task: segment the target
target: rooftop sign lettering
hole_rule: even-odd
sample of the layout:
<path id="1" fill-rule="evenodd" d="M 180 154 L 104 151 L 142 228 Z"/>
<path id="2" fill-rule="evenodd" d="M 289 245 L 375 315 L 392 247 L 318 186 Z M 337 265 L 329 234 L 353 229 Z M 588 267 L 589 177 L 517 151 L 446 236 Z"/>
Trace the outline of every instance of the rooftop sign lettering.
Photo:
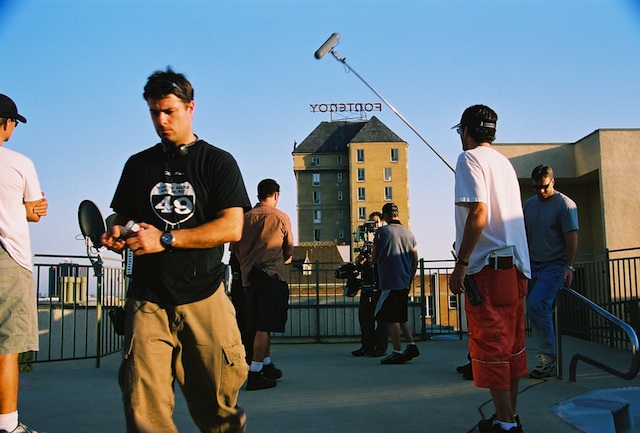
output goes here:
<path id="1" fill-rule="evenodd" d="M 347 112 L 363 112 L 382 111 L 382 103 L 331 103 L 329 104 L 323 103 L 321 104 L 310 104 L 310 108 L 313 113 L 319 112 L 324 113 L 328 112 L 332 113 Z"/>

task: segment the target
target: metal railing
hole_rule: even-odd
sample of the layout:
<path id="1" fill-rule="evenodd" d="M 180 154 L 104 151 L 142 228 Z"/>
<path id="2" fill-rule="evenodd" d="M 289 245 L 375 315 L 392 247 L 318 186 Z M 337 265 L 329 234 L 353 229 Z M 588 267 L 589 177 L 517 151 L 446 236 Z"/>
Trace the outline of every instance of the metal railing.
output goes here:
<path id="1" fill-rule="evenodd" d="M 335 278 L 335 270 L 344 263 L 329 263 L 313 262 L 305 270 L 289 267 L 288 278 L 290 294 L 289 299 L 289 313 L 285 333 L 273 335 L 274 341 L 298 341 L 311 342 L 356 341 L 361 337 L 358 316 L 360 293 L 353 297 L 344 296 L 346 279 Z M 409 324 L 413 334 L 425 341 L 437 334 L 452 334 L 462 339 L 460 328 L 461 319 L 460 308 L 460 298 L 449 295 L 447 285 L 450 268 L 425 267 L 428 262 L 421 258 L 417 275 L 411 286 L 408 307 Z"/>
<path id="2" fill-rule="evenodd" d="M 635 378 L 640 370 L 640 360 L 639 343 L 637 335 L 634 329 L 628 324 L 572 289 L 563 287 L 560 293 L 569 295 L 573 299 L 577 300 L 591 311 L 598 315 L 625 333 L 631 345 L 631 365 L 628 371 L 624 372 L 586 355 L 578 353 L 573 356 L 570 363 L 569 376 L 570 382 L 576 382 L 576 377 L 577 363 L 581 360 L 593 366 L 618 377 L 628 380 Z M 562 321 L 557 313 L 561 308 L 563 304 L 561 296 L 556 299 L 556 338 L 558 349 L 558 379 L 562 379 Z"/>
<path id="3" fill-rule="evenodd" d="M 122 262 L 118 260 L 109 260 L 110 264 L 104 264 L 101 257 L 48 255 L 38 254 L 33 268 L 36 288 L 38 295 L 39 350 L 27 362 L 36 363 L 90 359 L 95 359 L 96 368 L 100 366 L 100 358 L 122 349 L 122 338 L 115 333 L 109 319 L 105 319 L 104 314 L 124 303 L 125 283 Z"/>
<path id="4" fill-rule="evenodd" d="M 101 357 L 121 350 L 122 337 L 116 335 L 105 313 L 116 308 L 124 303 L 126 282 L 121 260 L 96 263 L 96 257 L 80 256 L 36 255 L 34 273 L 39 299 L 40 350 L 30 362 L 46 362 L 79 359 L 95 359 L 98 367 Z M 289 342 L 314 342 L 357 341 L 360 336 L 358 313 L 360 298 L 344 296 L 345 279 L 335 278 L 335 269 L 344 263 L 326 263 L 314 262 L 304 270 L 289 267 L 290 305 L 286 333 L 274 335 L 274 341 Z M 637 270 L 640 264 L 639 248 L 604 252 L 578 262 L 574 286 L 586 298 L 613 316 L 628 323 L 637 335 L 640 325 L 639 276 Z M 448 338 L 462 338 L 467 331 L 461 296 L 450 295 L 448 281 L 452 268 L 452 260 L 430 261 L 420 259 L 418 272 L 411 286 L 409 305 L 409 325 L 416 338 L 427 340 L 437 336 Z M 579 299 L 561 304 L 558 312 L 563 334 L 621 349 L 631 349 L 635 356 L 637 349 L 625 330 L 599 315 L 593 317 L 586 313 L 584 306 L 578 309 Z"/>

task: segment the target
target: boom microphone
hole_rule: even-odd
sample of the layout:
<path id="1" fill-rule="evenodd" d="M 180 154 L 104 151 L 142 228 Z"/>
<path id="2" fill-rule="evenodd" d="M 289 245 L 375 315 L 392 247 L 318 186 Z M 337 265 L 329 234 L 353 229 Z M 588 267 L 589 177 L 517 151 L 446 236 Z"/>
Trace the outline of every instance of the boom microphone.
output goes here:
<path id="1" fill-rule="evenodd" d="M 339 34 L 337 33 L 333 33 L 320 48 L 316 51 L 314 55 L 316 59 L 320 59 L 335 46 L 338 42 L 339 38 Z"/>

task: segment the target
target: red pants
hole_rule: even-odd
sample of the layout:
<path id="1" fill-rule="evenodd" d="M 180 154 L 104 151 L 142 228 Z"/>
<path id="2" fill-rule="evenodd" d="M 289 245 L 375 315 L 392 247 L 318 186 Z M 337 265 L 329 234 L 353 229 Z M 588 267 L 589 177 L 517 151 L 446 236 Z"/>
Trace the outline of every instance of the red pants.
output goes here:
<path id="1" fill-rule="evenodd" d="M 506 391 L 510 390 L 512 380 L 522 377 L 528 372 L 525 347 L 524 300 L 527 288 L 527 278 L 515 268 L 502 270 L 486 266 L 478 273 L 472 276 L 482 299 L 480 305 L 471 305 L 468 300 L 465 304 L 468 326 L 468 340 L 475 386 L 495 390 Z"/>

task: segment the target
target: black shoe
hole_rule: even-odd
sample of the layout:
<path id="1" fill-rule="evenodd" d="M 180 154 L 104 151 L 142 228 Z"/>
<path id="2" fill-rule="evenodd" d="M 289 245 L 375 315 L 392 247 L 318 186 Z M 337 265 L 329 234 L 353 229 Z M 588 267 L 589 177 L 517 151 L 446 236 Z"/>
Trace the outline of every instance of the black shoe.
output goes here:
<path id="1" fill-rule="evenodd" d="M 374 357 L 378 357 L 386 355 L 386 352 L 381 350 L 373 350 L 371 351 L 367 351 L 366 354 L 367 356 Z"/>
<path id="2" fill-rule="evenodd" d="M 263 366 L 262 372 L 265 377 L 270 378 L 275 380 L 281 378 L 282 376 L 282 371 L 275 366 L 275 364 L 271 363 L 270 364 L 264 365 Z"/>
<path id="3" fill-rule="evenodd" d="M 404 364 L 405 362 L 404 354 L 398 353 L 394 351 L 388 356 L 382 360 L 381 359 L 381 364 Z"/>
<path id="4" fill-rule="evenodd" d="M 352 356 L 357 357 L 362 357 L 367 355 L 367 351 L 363 348 L 365 347 L 360 347 L 360 348 L 356 350 L 351 352 Z"/>
<path id="5" fill-rule="evenodd" d="M 490 418 L 486 419 L 483 418 L 477 425 L 478 429 L 481 433 L 492 433 L 495 431 L 499 432 L 502 431 L 501 427 L 497 426 L 498 430 L 494 430 L 494 426 L 496 418 L 496 414 L 493 414 Z M 512 429 L 511 432 L 518 433 L 522 432 L 522 426 L 518 415 L 515 416 L 515 421 L 517 425 L 517 429 Z"/>
<path id="6" fill-rule="evenodd" d="M 420 354 L 418 347 L 414 344 L 408 344 L 405 349 L 403 356 L 405 361 L 409 361 L 419 356 Z"/>
<path id="7" fill-rule="evenodd" d="M 249 372 L 246 390 L 258 390 L 272 388 L 276 386 L 276 380 L 265 376 L 262 371 L 258 372 Z"/>
<path id="8" fill-rule="evenodd" d="M 471 362 L 468 363 L 462 366 L 458 366 L 456 369 L 457 372 L 461 374 L 464 374 L 465 371 L 471 371 L 472 367 L 472 366 Z"/>

